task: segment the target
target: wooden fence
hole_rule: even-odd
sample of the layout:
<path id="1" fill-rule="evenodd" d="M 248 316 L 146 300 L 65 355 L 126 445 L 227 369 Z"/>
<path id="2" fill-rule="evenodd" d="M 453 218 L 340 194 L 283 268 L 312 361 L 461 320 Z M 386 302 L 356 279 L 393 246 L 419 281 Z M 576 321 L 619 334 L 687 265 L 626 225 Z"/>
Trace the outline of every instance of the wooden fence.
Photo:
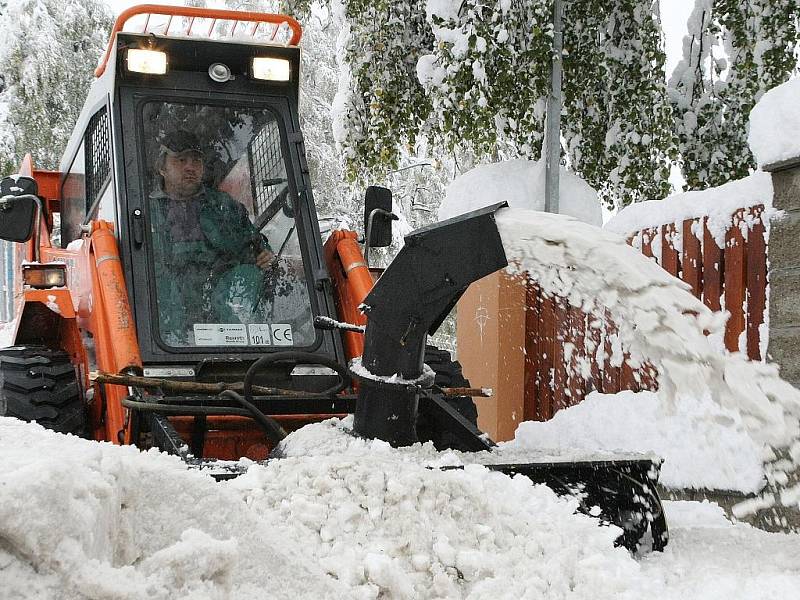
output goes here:
<path id="1" fill-rule="evenodd" d="M 724 231 L 710 231 L 708 217 L 684 220 L 680 227 L 670 223 L 637 232 L 627 240 L 670 273 L 690 285 L 693 293 L 714 311 L 725 309 L 731 314 L 725 329 L 724 344 L 728 352 L 741 351 L 753 360 L 762 360 L 761 333 L 766 308 L 767 286 L 767 248 L 762 205 L 737 210 L 731 217 L 730 226 Z M 570 307 L 562 298 L 545 298 L 535 285 L 528 284 L 526 291 L 526 321 L 523 420 L 548 420 L 558 410 L 578 403 L 592 390 L 610 393 L 626 390 L 656 389 L 657 374 L 651 365 L 631 365 L 619 344 L 614 326 L 607 315 L 586 315 L 578 308 Z"/>

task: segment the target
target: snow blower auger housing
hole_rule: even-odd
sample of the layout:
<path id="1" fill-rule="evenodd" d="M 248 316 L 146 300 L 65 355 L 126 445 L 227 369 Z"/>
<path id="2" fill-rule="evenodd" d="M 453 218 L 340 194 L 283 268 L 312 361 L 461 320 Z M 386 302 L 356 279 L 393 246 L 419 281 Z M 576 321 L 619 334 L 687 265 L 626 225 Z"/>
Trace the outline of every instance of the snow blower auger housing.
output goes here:
<path id="1" fill-rule="evenodd" d="M 368 249 L 391 242 L 391 192 L 381 187 L 368 188 L 365 203 L 365 240 L 353 231 L 335 231 L 322 244 L 298 117 L 299 23 L 287 16 L 219 10 L 144 5 L 121 13 L 58 172 L 37 171 L 27 155 L 18 173 L 0 184 L 0 239 L 16 241 L 12 287 L 15 301 L 12 320 L 2 326 L 11 346 L 0 349 L 0 414 L 37 422 L 59 431 L 173 453 L 223 479 L 238 474 L 237 459 L 265 460 L 290 430 L 327 418 L 355 413 L 354 434 L 402 445 L 429 440 L 437 447 L 490 455 L 495 444 L 477 429 L 476 394 L 447 353 L 425 343 L 470 283 L 507 265 L 494 217 L 498 204 L 407 235 L 405 247 L 381 276 L 367 266 Z M 487 464 L 487 468 L 523 475 L 580 499 L 582 510 L 623 528 L 618 543 L 634 550 L 649 531 L 656 549 L 665 545 L 668 535 L 655 485 L 660 467 L 655 461 L 634 459 L 577 463 Z M 55 214 L 60 216 L 60 236 L 53 235 Z"/>

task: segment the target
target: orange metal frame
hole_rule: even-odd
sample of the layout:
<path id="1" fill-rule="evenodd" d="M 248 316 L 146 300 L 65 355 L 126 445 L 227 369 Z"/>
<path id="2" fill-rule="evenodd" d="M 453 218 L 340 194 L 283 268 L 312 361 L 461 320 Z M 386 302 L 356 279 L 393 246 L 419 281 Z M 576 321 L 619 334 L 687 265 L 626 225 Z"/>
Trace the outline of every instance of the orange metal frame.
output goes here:
<path id="1" fill-rule="evenodd" d="M 102 61 L 95 71 L 95 77 L 100 77 L 105 71 L 117 33 L 122 31 L 127 21 L 137 15 L 148 15 L 144 33 L 146 33 L 147 25 L 150 15 L 156 14 L 170 17 L 167 27 L 174 16 L 191 18 L 188 30 L 191 31 L 193 21 L 197 18 L 211 19 L 215 22 L 219 20 L 226 20 L 234 22 L 233 32 L 239 22 L 254 23 L 253 35 L 260 23 L 267 23 L 279 26 L 285 23 L 292 31 L 293 34 L 288 45 L 297 46 L 302 36 L 302 27 L 297 20 L 287 15 L 217 9 L 210 9 L 180 6 L 165 6 L 146 4 L 132 7 L 122 12 L 118 17 L 112 30 L 108 46 Z"/>
<path id="2" fill-rule="evenodd" d="M 24 289 L 15 313 L 18 321 L 25 319 L 24 305 L 38 302 L 59 315 L 59 324 L 48 343 L 68 352 L 79 372 L 83 390 L 94 387 L 94 399 L 89 407 L 93 438 L 117 443 L 134 443 L 128 411 L 122 405 L 122 400 L 128 393 L 126 386 L 92 384 L 89 380 L 89 354 L 80 330 L 84 329 L 92 335 L 94 348 L 94 364 L 100 370 L 112 373 L 128 371 L 139 372 L 142 367 L 133 314 L 130 306 L 113 225 L 103 221 L 92 221 L 89 234 L 83 238 L 82 243 L 68 249 L 53 247 L 50 241 L 48 224 L 43 221 L 38 224 L 40 257 L 43 262 L 64 262 L 67 267 L 68 288 L 40 290 Z M 326 263 L 333 280 L 338 319 L 352 323 L 365 324 L 367 320 L 358 308 L 373 287 L 373 278 L 366 265 L 355 231 L 334 231 L 324 246 Z M 243 456 L 258 460 L 267 456 L 271 448 L 263 433 L 248 418 L 221 416 L 209 417 L 204 456 L 233 460 Z M 35 177 L 42 193 L 52 209 L 59 205 L 58 173 L 34 171 L 30 156 L 26 156 L 19 173 Z M 274 415 L 289 432 L 308 423 L 338 415 L 321 414 L 317 415 Z M 363 348 L 363 333 L 344 332 L 345 349 L 348 360 L 361 355 Z M 174 417 L 170 420 L 184 439 L 190 439 L 193 421 L 191 417 Z M 33 239 L 20 248 L 17 261 L 33 259 Z"/>
<path id="3" fill-rule="evenodd" d="M 374 281 L 357 240 L 357 232 L 341 230 L 332 231 L 324 246 L 324 254 L 329 273 L 332 279 L 337 312 L 340 320 L 351 324 L 366 325 L 366 318 L 359 308 L 374 285 Z M 343 337 L 347 359 L 350 360 L 363 354 L 364 342 L 364 334 L 348 331 L 343 333 Z"/>
<path id="4" fill-rule="evenodd" d="M 37 224 L 38 236 L 19 248 L 16 260 L 17 277 L 21 276 L 21 261 L 35 258 L 34 244 L 38 242 L 40 262 L 61 262 L 67 265 L 67 287 L 41 290 L 19 287 L 23 291 L 15 309 L 16 332 L 26 319 L 25 306 L 35 303 L 43 304 L 59 317 L 59 326 L 53 331 L 49 343 L 69 353 L 79 375 L 83 390 L 89 389 L 89 356 L 80 333 L 79 320 L 94 338 L 96 363 L 100 369 L 115 373 L 127 370 L 142 370 L 132 311 L 129 306 L 127 292 L 112 224 L 100 221 L 92 223 L 91 233 L 81 246 L 70 250 L 53 247 L 50 240 L 51 219 L 40 218 Z M 109 385 L 102 389 L 95 385 L 95 401 L 89 406 L 94 439 L 116 442 L 131 441 L 124 433 L 127 419 L 121 400 L 127 393 L 126 387 Z M 34 170 L 31 155 L 25 155 L 19 173 L 36 179 L 40 194 L 45 197 L 50 214 L 60 206 L 59 173 Z"/>

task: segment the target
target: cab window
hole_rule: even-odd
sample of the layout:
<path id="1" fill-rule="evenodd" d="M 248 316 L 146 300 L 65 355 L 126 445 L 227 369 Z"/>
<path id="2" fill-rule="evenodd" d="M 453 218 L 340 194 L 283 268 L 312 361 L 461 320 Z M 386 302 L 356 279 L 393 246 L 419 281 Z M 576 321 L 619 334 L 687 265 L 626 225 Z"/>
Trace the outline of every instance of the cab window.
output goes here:
<path id="1" fill-rule="evenodd" d="M 292 346 L 309 347 L 316 341 L 310 295 L 289 187 L 278 116 L 270 110 L 171 102 L 147 102 L 141 112 L 147 180 L 148 249 L 155 282 L 156 323 L 163 342 L 172 347 Z"/>

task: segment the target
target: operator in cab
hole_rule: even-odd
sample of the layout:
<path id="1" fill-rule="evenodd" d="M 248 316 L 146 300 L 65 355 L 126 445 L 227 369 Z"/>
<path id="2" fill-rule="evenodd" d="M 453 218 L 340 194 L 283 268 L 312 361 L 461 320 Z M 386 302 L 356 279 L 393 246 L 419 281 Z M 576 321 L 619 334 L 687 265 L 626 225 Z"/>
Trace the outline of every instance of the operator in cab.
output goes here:
<path id="1" fill-rule="evenodd" d="M 160 327 L 166 342 L 171 345 L 192 344 L 192 323 L 243 323 L 254 310 L 263 292 L 265 273 L 272 268 L 275 257 L 266 239 L 251 222 L 245 207 L 225 192 L 213 189 L 204 183 L 205 168 L 203 149 L 196 135 L 186 130 L 177 130 L 159 136 L 159 149 L 154 167 L 159 186 L 150 196 L 151 228 L 154 244 L 153 253 L 156 272 Z"/>

